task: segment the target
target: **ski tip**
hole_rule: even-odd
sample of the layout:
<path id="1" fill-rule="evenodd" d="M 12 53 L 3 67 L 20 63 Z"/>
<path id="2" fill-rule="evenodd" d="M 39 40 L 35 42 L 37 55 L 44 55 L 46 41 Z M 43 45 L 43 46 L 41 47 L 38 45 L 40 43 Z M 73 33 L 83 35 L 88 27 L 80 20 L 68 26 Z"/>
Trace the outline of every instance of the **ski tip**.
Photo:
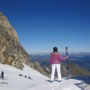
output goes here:
<path id="1" fill-rule="evenodd" d="M 68 47 L 66 45 L 65 50 L 67 53 L 68 51 Z"/>
<path id="2" fill-rule="evenodd" d="M 68 47 L 66 45 L 65 50 L 68 50 Z"/>

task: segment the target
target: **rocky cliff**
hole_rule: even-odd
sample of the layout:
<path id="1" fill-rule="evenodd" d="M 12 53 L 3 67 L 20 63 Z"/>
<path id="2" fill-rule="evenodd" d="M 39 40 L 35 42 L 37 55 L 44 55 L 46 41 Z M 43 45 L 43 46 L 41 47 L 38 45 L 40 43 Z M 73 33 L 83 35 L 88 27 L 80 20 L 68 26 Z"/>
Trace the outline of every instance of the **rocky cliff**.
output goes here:
<path id="1" fill-rule="evenodd" d="M 30 59 L 29 55 L 24 49 L 19 42 L 17 34 L 15 30 L 10 24 L 8 21 L 8 20 L 1 12 L 0 14 L 0 63 L 7 64 L 14 66 L 17 68 L 22 69 L 23 67 L 23 63 L 24 63 L 28 64 L 32 66 L 33 65 Z"/>
<path id="2" fill-rule="evenodd" d="M 8 21 L 8 20 L 1 12 L 0 14 L 0 63 L 7 64 L 8 64 L 17 68 L 22 69 L 23 69 L 23 63 L 24 63 L 37 70 L 41 73 L 45 74 L 44 70 L 42 68 L 39 63 L 40 62 L 36 62 L 32 63 L 31 59 L 30 61 L 30 57 L 29 55 L 22 46 L 19 42 L 17 34 L 15 30 L 10 24 Z"/>

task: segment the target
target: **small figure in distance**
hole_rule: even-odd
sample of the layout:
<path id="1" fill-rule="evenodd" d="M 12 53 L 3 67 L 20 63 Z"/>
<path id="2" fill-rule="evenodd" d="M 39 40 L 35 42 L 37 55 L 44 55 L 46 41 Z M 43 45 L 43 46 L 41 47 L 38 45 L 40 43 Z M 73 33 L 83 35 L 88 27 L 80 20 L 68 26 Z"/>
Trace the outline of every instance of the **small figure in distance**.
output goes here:
<path id="1" fill-rule="evenodd" d="M 2 70 L 1 74 L 1 78 L 4 79 L 4 72 Z"/>

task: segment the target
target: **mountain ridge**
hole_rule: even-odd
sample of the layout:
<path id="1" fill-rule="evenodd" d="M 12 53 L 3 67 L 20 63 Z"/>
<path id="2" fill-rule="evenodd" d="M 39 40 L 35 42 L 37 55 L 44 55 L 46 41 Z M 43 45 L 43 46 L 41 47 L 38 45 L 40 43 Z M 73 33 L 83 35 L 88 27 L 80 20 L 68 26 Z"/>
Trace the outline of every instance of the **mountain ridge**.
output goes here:
<path id="1" fill-rule="evenodd" d="M 20 43 L 18 39 L 18 36 L 16 31 L 10 24 L 6 16 L 2 13 L 0 13 L 0 63 L 7 64 L 8 64 L 17 68 L 22 69 L 24 68 L 24 65 L 22 64 L 26 64 L 34 69 L 35 69 L 44 74 L 45 74 L 45 73 L 41 66 L 40 66 L 39 62 L 35 62 L 33 63 L 28 53 L 27 52 Z"/>

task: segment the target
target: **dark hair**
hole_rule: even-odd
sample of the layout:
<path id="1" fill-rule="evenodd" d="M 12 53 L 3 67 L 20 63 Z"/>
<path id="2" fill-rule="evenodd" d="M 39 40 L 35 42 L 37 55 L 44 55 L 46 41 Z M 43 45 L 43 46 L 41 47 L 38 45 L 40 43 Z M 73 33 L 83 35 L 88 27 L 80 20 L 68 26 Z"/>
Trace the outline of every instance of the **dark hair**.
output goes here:
<path id="1" fill-rule="evenodd" d="M 56 47 L 54 47 L 53 50 L 53 52 L 58 52 L 58 48 Z"/>

